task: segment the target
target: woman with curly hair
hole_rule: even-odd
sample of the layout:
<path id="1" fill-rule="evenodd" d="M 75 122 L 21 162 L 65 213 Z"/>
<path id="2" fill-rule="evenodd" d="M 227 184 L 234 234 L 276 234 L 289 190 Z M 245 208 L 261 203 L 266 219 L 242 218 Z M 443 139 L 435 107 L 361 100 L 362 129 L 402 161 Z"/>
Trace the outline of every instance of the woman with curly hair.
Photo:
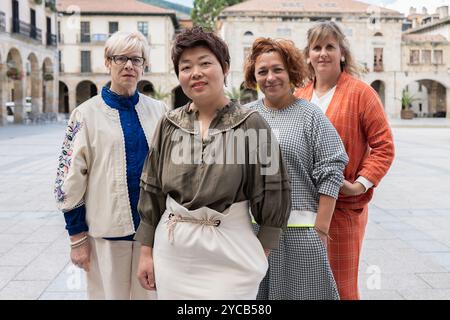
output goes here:
<path id="1" fill-rule="evenodd" d="M 336 131 L 320 109 L 303 99 L 297 99 L 293 94 L 294 88 L 302 85 L 306 75 L 306 66 L 301 53 L 291 41 L 266 38 L 257 38 L 253 44 L 252 49 L 247 58 L 244 70 L 246 87 L 251 88 L 257 87 L 265 94 L 263 98 L 246 106 L 258 111 L 269 124 L 278 139 L 283 157 L 286 162 L 291 182 L 291 191 L 292 207 L 287 230 L 282 236 L 277 250 L 273 250 L 269 258 L 269 270 L 259 289 L 258 299 L 270 299 L 297 300 L 311 299 L 318 300 L 339 298 L 335 282 L 328 261 L 326 249 L 329 225 L 339 191 L 343 183 L 343 171 L 348 159 L 341 141 Z"/>

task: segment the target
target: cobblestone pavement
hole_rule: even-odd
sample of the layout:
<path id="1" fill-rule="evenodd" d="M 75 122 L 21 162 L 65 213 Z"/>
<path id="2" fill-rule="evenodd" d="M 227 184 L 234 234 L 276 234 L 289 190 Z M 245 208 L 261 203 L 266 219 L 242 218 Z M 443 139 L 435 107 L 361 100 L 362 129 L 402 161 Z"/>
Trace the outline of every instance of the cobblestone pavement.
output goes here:
<path id="1" fill-rule="evenodd" d="M 432 120 L 421 128 L 407 127 L 408 123 L 394 123 L 397 157 L 390 172 L 377 189 L 369 210 L 369 219 L 360 270 L 360 286 L 363 299 L 450 299 L 450 128 L 443 128 L 440 122 L 434 129 Z M 62 214 L 56 211 L 52 191 L 60 145 L 64 134 L 64 124 L 49 124 L 44 126 L 30 125 L 0 127 L 0 299 L 82 299 L 86 297 L 84 275 L 69 263 L 69 243 Z"/>

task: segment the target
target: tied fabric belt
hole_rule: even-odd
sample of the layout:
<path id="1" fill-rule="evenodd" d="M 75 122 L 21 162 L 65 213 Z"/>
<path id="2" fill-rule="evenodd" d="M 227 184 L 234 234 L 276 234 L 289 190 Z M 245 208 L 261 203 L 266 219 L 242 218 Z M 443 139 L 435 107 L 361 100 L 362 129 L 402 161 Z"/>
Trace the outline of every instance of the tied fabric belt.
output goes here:
<path id="1" fill-rule="evenodd" d="M 189 217 L 184 217 L 179 214 L 170 213 L 168 216 L 168 220 L 166 222 L 169 235 L 168 235 L 170 243 L 173 244 L 174 240 L 174 230 L 178 222 L 185 222 L 198 224 L 207 226 L 211 226 L 218 227 L 222 221 L 218 219 L 197 219 Z"/>

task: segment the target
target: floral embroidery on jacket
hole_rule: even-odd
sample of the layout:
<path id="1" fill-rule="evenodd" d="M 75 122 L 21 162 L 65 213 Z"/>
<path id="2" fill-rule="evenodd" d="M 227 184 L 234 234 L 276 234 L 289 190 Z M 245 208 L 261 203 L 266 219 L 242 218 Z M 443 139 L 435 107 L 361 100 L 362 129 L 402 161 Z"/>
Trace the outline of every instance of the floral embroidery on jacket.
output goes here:
<path id="1" fill-rule="evenodd" d="M 77 121 L 69 124 L 66 133 L 61 150 L 61 154 L 59 158 L 59 162 L 58 166 L 54 192 L 57 202 L 64 202 L 66 197 L 65 193 L 62 189 L 64 182 L 65 177 L 71 165 L 73 150 L 73 146 L 77 133 L 81 130 L 83 123 Z"/>

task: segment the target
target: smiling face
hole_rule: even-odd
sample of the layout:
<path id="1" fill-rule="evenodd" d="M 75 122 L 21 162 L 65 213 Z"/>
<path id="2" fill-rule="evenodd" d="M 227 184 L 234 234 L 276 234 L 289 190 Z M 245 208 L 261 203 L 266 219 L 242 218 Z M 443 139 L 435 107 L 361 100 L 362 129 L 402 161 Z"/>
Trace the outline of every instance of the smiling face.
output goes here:
<path id="1" fill-rule="evenodd" d="M 222 70 L 221 65 L 216 57 L 208 48 L 202 46 L 186 49 L 182 54 L 179 61 L 179 78 L 180 84 L 185 94 L 196 104 L 203 104 L 207 101 L 219 101 L 223 100 L 224 94 L 224 80 L 228 70 Z"/>
<path id="2" fill-rule="evenodd" d="M 328 37 L 312 45 L 309 50 L 309 58 L 316 74 L 329 75 L 339 75 L 341 71 L 341 66 L 340 66 L 342 54 L 338 41 L 332 36 L 328 36 Z"/>
<path id="3" fill-rule="evenodd" d="M 144 66 L 138 66 L 134 65 L 130 59 L 124 64 L 116 63 L 112 58 L 106 60 L 105 65 L 110 69 L 111 73 L 111 90 L 119 94 L 124 95 L 130 95 L 134 93 L 136 89 L 138 81 L 140 80 L 142 75 Z M 125 56 L 131 58 L 142 57 L 142 52 L 138 51 L 132 51 L 130 52 L 122 52 L 115 55 L 118 56 Z"/>
<path id="4" fill-rule="evenodd" d="M 291 95 L 290 78 L 283 61 L 279 53 L 275 51 L 261 54 L 257 58 L 255 62 L 255 78 L 259 87 L 264 94 L 266 99 L 274 104 L 278 104 L 279 101 L 286 99 L 286 97 Z"/>

